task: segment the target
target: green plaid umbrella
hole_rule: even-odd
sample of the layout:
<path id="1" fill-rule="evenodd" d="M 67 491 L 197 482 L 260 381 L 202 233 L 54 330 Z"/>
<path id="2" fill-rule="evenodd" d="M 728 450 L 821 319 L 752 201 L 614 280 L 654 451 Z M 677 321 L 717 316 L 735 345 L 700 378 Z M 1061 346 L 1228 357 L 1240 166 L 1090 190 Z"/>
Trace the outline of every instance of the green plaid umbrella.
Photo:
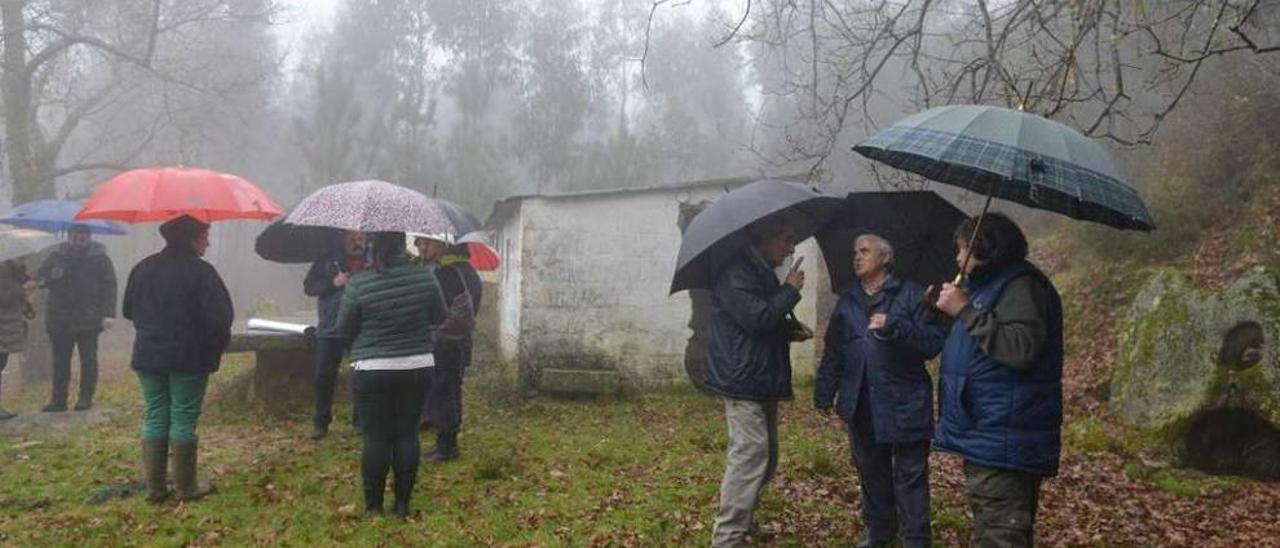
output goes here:
<path id="1" fill-rule="evenodd" d="M 1096 222 L 1117 228 L 1148 231 L 1155 228 L 1150 215 L 1140 196 L 1126 180 L 1102 145 L 1067 126 L 1033 114 L 992 106 L 960 105 L 933 108 L 902 120 L 855 145 L 853 150 L 867 157 L 930 179 L 1039 209 L 1057 212 L 1076 219 Z"/>

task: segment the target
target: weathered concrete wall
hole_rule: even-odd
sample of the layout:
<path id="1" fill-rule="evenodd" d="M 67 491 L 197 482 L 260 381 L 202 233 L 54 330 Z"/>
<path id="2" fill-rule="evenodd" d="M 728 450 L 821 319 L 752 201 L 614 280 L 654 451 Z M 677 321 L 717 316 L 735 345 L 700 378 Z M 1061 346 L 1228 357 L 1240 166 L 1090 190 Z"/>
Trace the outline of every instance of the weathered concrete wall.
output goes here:
<path id="1" fill-rule="evenodd" d="M 683 361 L 692 306 L 688 294 L 667 295 L 681 236 L 677 225 L 680 201 L 712 200 L 723 192 L 719 189 L 555 198 L 530 198 L 523 201 L 518 220 L 509 221 L 500 240 L 518 238 L 519 258 L 505 259 L 507 271 L 518 271 L 519 280 L 506 279 L 503 285 L 504 315 L 513 315 L 517 321 L 502 323 L 504 344 L 515 339 L 522 369 L 558 369 L 617 370 L 628 387 L 651 390 L 686 382 Z M 811 375 L 813 344 L 795 345 L 793 352 L 799 376 Z M 797 312 L 803 321 L 813 326 L 816 284 L 811 283 Z M 804 245 L 805 269 L 811 273 L 822 265 L 816 244 Z M 517 287 L 521 290 L 518 298 L 509 292 Z"/>
<path id="2" fill-rule="evenodd" d="M 519 354 L 519 343 L 522 287 L 524 266 L 522 241 L 523 243 L 522 210 L 518 207 L 498 231 L 494 242 L 501 260 L 501 279 L 499 283 L 500 292 L 497 296 L 500 300 L 497 339 L 500 356 L 505 361 L 517 361 Z"/>

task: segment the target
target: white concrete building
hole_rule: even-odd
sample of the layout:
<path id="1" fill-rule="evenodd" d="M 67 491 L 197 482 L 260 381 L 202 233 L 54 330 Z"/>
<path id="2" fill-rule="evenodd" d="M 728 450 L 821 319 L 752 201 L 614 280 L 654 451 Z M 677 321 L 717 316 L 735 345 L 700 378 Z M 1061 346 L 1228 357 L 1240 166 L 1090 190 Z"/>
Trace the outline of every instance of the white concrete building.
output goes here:
<path id="1" fill-rule="evenodd" d="M 499 348 L 504 359 L 518 362 L 523 377 L 544 389 L 573 391 L 579 383 L 589 392 L 597 381 L 618 382 L 632 389 L 656 389 L 688 382 L 684 368 L 693 331 L 690 326 L 694 306 L 689 292 L 668 295 L 683 226 L 700 208 L 729 190 L 751 182 L 750 178 L 715 180 L 664 186 L 577 193 L 516 196 L 497 203 L 488 223 L 495 232 L 494 243 L 503 261 L 498 308 Z M 800 245 L 809 279 L 797 316 L 813 327 L 818 287 L 825 287 L 825 269 L 813 240 Z M 793 345 L 793 359 L 797 375 L 810 375 L 813 368 L 813 343 Z M 701 350 L 690 350 L 690 356 L 700 356 Z"/>

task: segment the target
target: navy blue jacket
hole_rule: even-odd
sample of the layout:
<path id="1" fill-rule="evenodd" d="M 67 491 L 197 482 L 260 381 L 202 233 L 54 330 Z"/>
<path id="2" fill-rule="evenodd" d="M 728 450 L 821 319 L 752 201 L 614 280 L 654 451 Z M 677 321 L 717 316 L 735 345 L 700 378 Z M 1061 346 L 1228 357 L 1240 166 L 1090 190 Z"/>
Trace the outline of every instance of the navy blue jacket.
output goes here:
<path id="1" fill-rule="evenodd" d="M 187 248 L 170 246 L 138 263 L 128 277 L 122 315 L 133 322 L 136 332 L 133 351 L 132 368 L 139 371 L 153 373 L 212 373 L 218 369 L 223 352 L 229 343 L 234 314 L 231 298 L 222 280 L 214 267 Z"/>
<path id="2" fill-rule="evenodd" d="M 789 348 L 791 332 L 797 325 L 786 316 L 801 299 L 800 291 L 789 285 L 781 284 L 773 270 L 750 248 L 727 263 L 717 274 L 712 291 L 712 311 L 708 322 L 707 373 L 706 389 L 713 394 L 727 398 L 760 401 L 788 400 L 792 398 L 791 371 Z"/>
<path id="3" fill-rule="evenodd" d="M 990 468 L 1018 471 L 1044 476 L 1056 476 L 1059 466 L 1062 407 L 1063 327 L 1061 302 L 1056 290 L 1052 290 L 1046 319 L 1047 336 L 1039 356 L 1029 368 L 1017 369 L 996 361 L 986 355 L 962 322 L 954 323 L 943 352 L 939 393 L 940 421 L 934 442 L 935 448 L 961 454 L 965 459 Z M 970 296 L 970 306 L 985 310 L 997 305 L 1009 281 L 1024 276 L 1035 276 L 1051 290 L 1052 283 L 1031 264 L 1023 262 L 972 278 L 966 286 Z"/>
<path id="4" fill-rule="evenodd" d="M 817 409 L 828 409 L 838 394 L 837 413 L 852 425 L 863 383 L 867 384 L 875 443 L 905 443 L 929 440 L 933 432 L 933 404 L 932 383 L 924 362 L 936 357 L 942 349 L 946 334 L 945 327 L 923 305 L 924 290 L 916 283 L 890 278 L 875 296 L 860 299 L 851 292 L 862 291 L 860 284 L 854 283 L 840 299 L 827 328 L 823 357 L 815 379 L 814 404 Z M 885 329 L 873 331 L 867 329 L 870 316 L 881 312 L 887 316 Z"/>
<path id="5" fill-rule="evenodd" d="M 339 243 L 335 250 L 314 261 L 306 276 L 303 286 L 305 295 L 317 298 L 317 307 L 318 319 L 316 336 L 320 338 L 341 338 L 336 325 L 343 289 L 333 285 L 333 278 L 347 270 L 345 253 Z M 365 265 L 370 262 L 366 256 Z"/>

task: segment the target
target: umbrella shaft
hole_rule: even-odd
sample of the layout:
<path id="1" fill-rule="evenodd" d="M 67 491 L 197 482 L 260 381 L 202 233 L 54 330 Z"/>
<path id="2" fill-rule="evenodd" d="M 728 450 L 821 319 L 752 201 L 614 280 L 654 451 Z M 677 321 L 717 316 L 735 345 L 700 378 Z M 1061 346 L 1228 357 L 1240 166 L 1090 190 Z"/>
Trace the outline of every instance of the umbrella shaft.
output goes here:
<path id="1" fill-rule="evenodd" d="M 995 186 L 994 182 L 990 187 L 983 209 L 978 217 L 971 235 L 968 241 L 965 252 L 965 256 L 960 270 L 953 282 L 954 285 L 961 285 L 965 278 L 965 274 L 972 256 L 973 246 L 984 219 L 990 208 L 994 195 Z"/>

